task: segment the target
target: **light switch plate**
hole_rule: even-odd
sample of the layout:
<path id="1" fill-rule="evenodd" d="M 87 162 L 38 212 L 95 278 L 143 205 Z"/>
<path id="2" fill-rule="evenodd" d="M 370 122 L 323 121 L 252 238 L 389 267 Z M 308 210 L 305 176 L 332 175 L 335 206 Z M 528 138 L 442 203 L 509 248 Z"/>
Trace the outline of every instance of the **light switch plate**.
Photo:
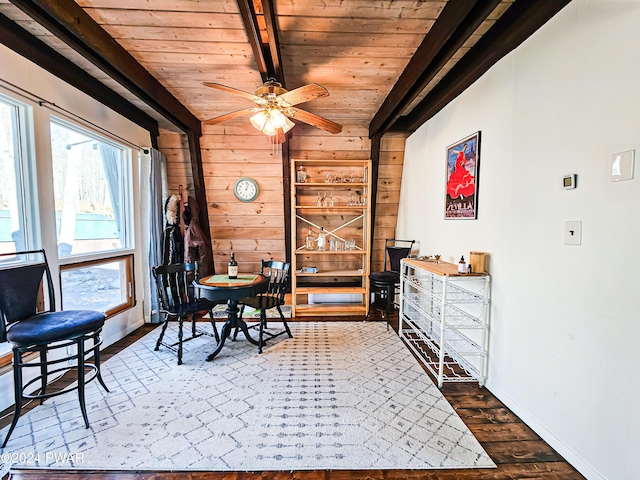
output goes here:
<path id="1" fill-rule="evenodd" d="M 624 181 L 633 179 L 634 173 L 635 150 L 629 150 L 612 155 L 610 165 L 610 178 L 612 182 Z"/>
<path id="2" fill-rule="evenodd" d="M 581 245 L 581 221 L 565 221 L 565 245 Z"/>

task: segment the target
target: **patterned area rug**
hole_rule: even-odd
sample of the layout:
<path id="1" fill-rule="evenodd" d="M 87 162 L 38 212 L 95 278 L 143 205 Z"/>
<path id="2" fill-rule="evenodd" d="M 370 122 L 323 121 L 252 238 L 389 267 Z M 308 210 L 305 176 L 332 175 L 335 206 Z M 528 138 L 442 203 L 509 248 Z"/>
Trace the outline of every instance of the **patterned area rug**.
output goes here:
<path id="1" fill-rule="evenodd" d="M 260 311 L 256 309 L 249 307 L 245 307 L 243 315 L 243 319 L 260 318 Z M 227 318 L 226 305 L 216 305 L 213 310 L 214 318 Z M 279 314 L 277 309 L 273 308 L 265 311 L 267 318 L 279 318 Z M 285 318 L 291 318 L 291 306 L 285 305 L 281 307 L 281 309 Z M 204 316 L 208 318 L 208 313 Z"/>
<path id="2" fill-rule="evenodd" d="M 175 354 L 167 349 L 153 352 L 158 329 L 103 363 L 103 377 L 112 392 L 106 394 L 95 381 L 89 385 L 87 400 L 91 429 L 85 429 L 74 393 L 51 399 L 22 417 L 2 455 L 19 467 L 81 468 L 131 470 L 280 471 L 320 469 L 412 469 L 496 467 L 493 462 L 396 335 L 377 322 L 290 323 L 294 338 L 282 336 L 272 340 L 262 355 L 240 334 L 236 342 L 228 342 L 212 363 L 203 360 L 214 349 L 211 337 L 200 337 L 185 344 L 184 364 L 178 367 Z"/>

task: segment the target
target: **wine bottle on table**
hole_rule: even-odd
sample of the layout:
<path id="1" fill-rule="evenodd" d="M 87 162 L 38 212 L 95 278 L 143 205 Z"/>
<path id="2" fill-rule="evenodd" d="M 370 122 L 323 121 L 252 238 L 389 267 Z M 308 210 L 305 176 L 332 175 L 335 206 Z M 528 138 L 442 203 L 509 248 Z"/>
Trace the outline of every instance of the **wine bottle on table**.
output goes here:
<path id="1" fill-rule="evenodd" d="M 231 253 L 231 258 L 228 264 L 228 275 L 229 279 L 237 279 L 238 271 L 238 265 L 235 259 L 235 257 L 234 253 Z"/>

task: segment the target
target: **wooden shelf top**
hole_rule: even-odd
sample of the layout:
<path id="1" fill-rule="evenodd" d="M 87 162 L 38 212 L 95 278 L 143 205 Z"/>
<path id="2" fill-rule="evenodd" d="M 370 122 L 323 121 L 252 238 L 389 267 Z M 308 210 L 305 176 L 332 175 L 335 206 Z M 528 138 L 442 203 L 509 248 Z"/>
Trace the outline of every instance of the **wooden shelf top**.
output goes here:
<path id="1" fill-rule="evenodd" d="M 326 206 L 308 205 L 296 205 L 295 209 L 304 210 L 337 210 L 341 211 L 352 210 L 363 210 L 368 207 L 365 205 L 354 205 L 356 206 L 341 205 L 330 207 Z"/>
<path id="2" fill-rule="evenodd" d="M 428 261 L 412 259 L 402 259 L 402 262 L 415 268 L 425 270 L 440 276 L 459 277 L 483 277 L 489 274 L 482 272 L 469 274 L 469 273 L 462 274 L 458 272 L 458 264 L 449 263 L 440 261 L 439 263 L 435 263 L 435 261 Z"/>
<path id="3" fill-rule="evenodd" d="M 301 287 L 296 287 L 296 295 L 307 294 L 366 294 L 366 288 L 364 287 L 353 286 L 347 287 L 323 286 L 305 286 Z"/>
<path id="4" fill-rule="evenodd" d="M 367 254 L 366 250 L 358 249 L 360 250 L 354 250 L 332 251 L 328 250 L 324 251 L 312 250 L 301 249 L 295 251 L 296 254 L 309 255 L 325 255 L 329 254 L 334 255 L 351 255 L 355 254 L 358 255 Z"/>
<path id="5" fill-rule="evenodd" d="M 307 187 L 305 186 L 314 187 L 320 187 L 329 189 L 336 187 L 367 187 L 369 183 L 355 182 L 296 182 L 295 185 L 297 187 Z"/>
<path id="6" fill-rule="evenodd" d="M 314 273 L 309 273 L 296 271 L 295 275 L 299 277 L 334 277 L 357 276 L 367 276 L 368 272 L 361 271 L 355 270 L 334 270 L 332 271 L 325 271 Z"/>

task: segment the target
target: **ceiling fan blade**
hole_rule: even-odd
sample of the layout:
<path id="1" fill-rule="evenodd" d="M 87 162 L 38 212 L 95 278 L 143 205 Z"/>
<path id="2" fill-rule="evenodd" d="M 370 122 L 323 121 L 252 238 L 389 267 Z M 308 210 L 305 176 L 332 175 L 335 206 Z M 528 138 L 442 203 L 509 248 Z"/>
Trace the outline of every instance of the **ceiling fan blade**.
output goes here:
<path id="1" fill-rule="evenodd" d="M 324 87 L 316 83 L 312 83 L 292 90 L 283 94 L 278 97 L 288 103 L 292 106 L 318 98 L 329 96 L 328 90 Z"/>
<path id="2" fill-rule="evenodd" d="M 204 121 L 203 120 L 203 124 L 210 125 L 215 125 L 236 117 L 247 115 L 255 112 L 256 107 L 252 107 L 232 112 Z"/>
<path id="3" fill-rule="evenodd" d="M 303 110 L 297 109 L 291 109 L 296 111 L 291 115 L 291 117 L 316 127 L 327 131 L 333 134 L 341 133 L 342 129 L 342 126 L 332 121 L 327 119 Z"/>
<path id="4" fill-rule="evenodd" d="M 218 83 L 212 82 L 202 82 L 202 85 L 212 88 L 242 96 L 260 104 L 264 102 L 261 98 L 253 94 L 248 92 L 223 85 Z"/>

